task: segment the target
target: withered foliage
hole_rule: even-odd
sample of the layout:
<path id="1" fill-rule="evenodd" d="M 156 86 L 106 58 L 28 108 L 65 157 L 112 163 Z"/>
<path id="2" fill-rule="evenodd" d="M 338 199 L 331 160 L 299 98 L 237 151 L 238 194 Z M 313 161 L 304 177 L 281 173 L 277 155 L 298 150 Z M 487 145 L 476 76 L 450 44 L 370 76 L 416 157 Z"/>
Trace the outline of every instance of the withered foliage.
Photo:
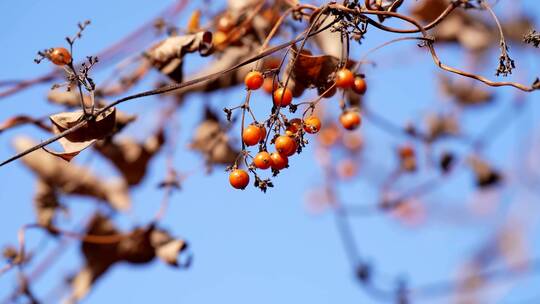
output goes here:
<path id="1" fill-rule="evenodd" d="M 177 267 L 189 263 L 189 259 L 180 264 L 178 257 L 187 247 L 187 243 L 181 239 L 176 239 L 169 235 L 167 231 L 158 228 L 153 225 L 146 227 L 135 228 L 128 232 L 120 232 L 108 217 L 98 213 L 93 216 L 85 233 L 81 247 L 85 260 L 84 267 L 71 279 L 72 291 L 69 300 L 75 302 L 83 298 L 91 289 L 94 283 L 115 264 L 124 262 L 132 264 L 145 264 L 151 262 L 157 257 L 169 265 Z M 102 240 L 97 242 L 90 242 L 95 239 Z"/>

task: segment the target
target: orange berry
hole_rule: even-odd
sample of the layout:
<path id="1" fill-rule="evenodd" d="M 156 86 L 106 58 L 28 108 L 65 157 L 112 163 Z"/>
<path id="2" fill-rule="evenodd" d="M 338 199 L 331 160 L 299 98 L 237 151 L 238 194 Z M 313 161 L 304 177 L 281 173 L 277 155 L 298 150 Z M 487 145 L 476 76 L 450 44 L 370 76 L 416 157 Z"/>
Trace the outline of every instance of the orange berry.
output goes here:
<path id="1" fill-rule="evenodd" d="M 267 132 L 266 131 L 263 126 L 263 128 L 262 128 L 254 124 L 252 124 L 248 126 L 243 130 L 242 138 L 243 142 L 248 146 L 252 146 L 255 145 L 261 141 L 264 137 L 264 135 L 262 129 L 263 129 L 265 134 Z"/>
<path id="2" fill-rule="evenodd" d="M 400 158 L 403 159 L 415 157 L 415 151 L 413 147 L 409 145 L 405 145 L 401 147 L 400 147 L 398 151 Z"/>
<path id="3" fill-rule="evenodd" d="M 288 125 L 286 129 L 286 131 L 292 135 L 296 134 L 302 127 L 302 120 L 298 118 L 295 118 L 288 121 Z"/>
<path id="4" fill-rule="evenodd" d="M 288 160 L 287 156 L 281 154 L 277 152 L 273 152 L 270 156 L 271 161 L 271 165 L 272 169 L 277 170 L 281 170 L 287 167 L 288 165 Z"/>
<path id="5" fill-rule="evenodd" d="M 358 170 L 358 166 L 356 162 L 354 160 L 350 159 L 345 159 L 341 161 L 340 161 L 337 167 L 338 176 L 341 178 L 345 180 L 349 179 L 353 177 L 357 174 Z"/>
<path id="6" fill-rule="evenodd" d="M 249 176 L 247 172 L 241 169 L 235 169 L 230 173 L 229 178 L 230 185 L 237 189 L 244 189 L 249 183 Z"/>
<path id="7" fill-rule="evenodd" d="M 262 125 L 258 125 L 257 128 L 258 126 L 261 132 L 259 143 L 261 143 L 265 141 L 267 133 L 266 130 L 267 129 L 263 126 L 265 125 L 260 124 Z"/>
<path id="8" fill-rule="evenodd" d="M 343 143 L 344 147 L 351 151 L 357 151 L 363 148 L 364 142 L 363 138 L 360 134 L 347 132 L 347 133 L 343 135 Z"/>
<path id="9" fill-rule="evenodd" d="M 322 145 L 328 147 L 333 145 L 339 140 L 340 136 L 340 132 L 336 124 L 332 123 L 321 130 L 317 138 L 321 144 Z"/>
<path id="10" fill-rule="evenodd" d="M 359 76 L 357 76 L 354 78 L 354 82 L 352 86 L 352 90 L 356 93 L 361 95 L 365 94 L 365 93 L 367 89 L 367 85 L 365 79 Z"/>
<path id="11" fill-rule="evenodd" d="M 292 93 L 290 89 L 281 87 L 281 88 L 276 89 L 273 94 L 273 101 L 275 106 L 279 106 L 284 107 L 288 106 L 292 101 L 293 95 L 292 97 Z"/>
<path id="12" fill-rule="evenodd" d="M 263 74 L 261 72 L 257 71 L 251 71 L 245 76 L 244 81 L 245 84 L 248 89 L 252 90 L 256 90 L 260 88 L 263 84 L 264 80 Z"/>
<path id="13" fill-rule="evenodd" d="M 278 84 L 271 78 L 265 78 L 263 84 L 263 89 L 266 93 L 271 94 L 278 88 Z"/>
<path id="14" fill-rule="evenodd" d="M 319 118 L 315 116 L 311 116 L 304 120 L 304 130 L 308 133 L 313 134 L 319 132 L 319 131 L 321 127 L 321 122 Z"/>
<path id="15" fill-rule="evenodd" d="M 261 151 L 263 152 L 259 152 L 254 158 L 253 162 L 256 168 L 257 167 L 259 169 L 268 169 L 271 165 L 271 157 L 269 153 L 265 151 Z"/>
<path id="16" fill-rule="evenodd" d="M 355 111 L 347 111 L 342 114 L 341 115 L 339 119 L 343 127 L 348 130 L 353 130 L 359 127 L 361 123 L 361 117 L 359 113 Z"/>
<path id="17" fill-rule="evenodd" d="M 296 152 L 297 146 L 296 142 L 292 137 L 284 135 L 281 135 L 276 139 L 275 144 L 276 150 L 280 153 L 286 156 L 290 156 L 294 154 Z"/>
<path id="18" fill-rule="evenodd" d="M 72 62 L 72 58 L 70 53 L 67 49 L 62 47 L 57 47 L 59 48 L 54 48 L 50 50 L 48 54 L 50 61 L 54 63 L 55 65 L 59 65 L 61 66 L 66 65 Z"/>
<path id="19" fill-rule="evenodd" d="M 352 72 L 348 69 L 347 68 L 343 68 L 336 72 L 335 81 L 337 87 L 340 88 L 345 89 L 349 88 L 353 85 L 354 81 L 354 77 Z"/>

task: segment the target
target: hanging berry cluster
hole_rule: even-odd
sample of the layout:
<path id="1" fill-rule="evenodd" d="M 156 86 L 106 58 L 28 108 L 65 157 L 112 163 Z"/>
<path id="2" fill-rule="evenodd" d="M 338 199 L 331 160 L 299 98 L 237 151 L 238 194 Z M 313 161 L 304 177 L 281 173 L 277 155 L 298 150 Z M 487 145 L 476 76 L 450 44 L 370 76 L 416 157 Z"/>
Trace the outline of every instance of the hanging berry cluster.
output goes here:
<path id="1" fill-rule="evenodd" d="M 245 103 L 234 108 L 224 110 L 230 120 L 233 110 L 242 110 L 242 128 L 241 132 L 242 144 L 242 150 L 238 155 L 234 164 L 227 169 L 231 186 L 236 189 L 244 189 L 250 184 L 250 172 L 254 178 L 254 186 L 265 192 L 268 187 L 274 187 L 270 178 L 263 179 L 259 175 L 261 171 L 270 169 L 274 178 L 282 170 L 289 167 L 289 158 L 295 154 L 299 154 L 308 143 L 305 134 L 314 135 L 321 129 L 321 120 L 315 113 L 316 106 L 323 97 L 330 97 L 335 94 L 337 90 L 350 91 L 360 95 L 366 94 L 367 86 L 363 75 L 357 75 L 348 68 L 336 66 L 335 70 L 331 75 L 331 85 L 313 101 L 309 102 L 293 103 L 293 92 L 287 85 L 287 80 L 284 85 L 275 79 L 277 74 L 275 70 L 266 71 L 254 70 L 246 74 L 244 82 L 247 91 Z M 261 122 L 257 121 L 249 105 L 250 93 L 263 87 L 272 97 L 272 104 L 271 113 L 267 119 Z M 344 129 L 351 131 L 360 127 L 362 121 L 360 112 L 357 107 L 347 107 L 343 101 L 341 114 L 339 120 Z M 301 117 L 288 117 L 282 110 L 287 107 L 290 113 L 294 114 L 300 105 L 305 105 L 306 109 Z M 246 112 L 250 114 L 252 121 L 247 124 L 246 120 Z M 247 169 L 241 169 L 244 164 Z M 247 150 L 252 147 L 254 151 Z"/>

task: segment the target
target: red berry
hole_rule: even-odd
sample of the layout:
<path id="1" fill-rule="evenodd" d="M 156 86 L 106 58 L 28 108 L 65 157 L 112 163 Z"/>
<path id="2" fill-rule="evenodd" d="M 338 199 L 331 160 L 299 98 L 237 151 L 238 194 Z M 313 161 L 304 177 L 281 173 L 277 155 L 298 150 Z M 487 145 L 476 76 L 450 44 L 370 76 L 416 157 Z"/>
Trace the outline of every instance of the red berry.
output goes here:
<path id="1" fill-rule="evenodd" d="M 235 169 L 230 173 L 229 178 L 230 185 L 237 189 L 245 189 L 245 188 L 249 183 L 249 176 L 247 172 L 241 169 Z"/>
<path id="2" fill-rule="evenodd" d="M 244 81 L 245 84 L 248 89 L 252 90 L 256 90 L 260 88 L 263 84 L 264 80 L 263 74 L 261 72 L 257 71 L 251 71 L 245 76 Z"/>
<path id="3" fill-rule="evenodd" d="M 352 72 L 348 69 L 346 68 L 342 68 L 344 69 L 341 69 L 336 72 L 335 81 L 337 87 L 340 88 L 345 89 L 349 88 L 353 85 L 354 81 L 354 77 Z"/>
<path id="4" fill-rule="evenodd" d="M 292 101 L 293 95 L 292 97 L 292 93 L 290 89 L 281 87 L 274 91 L 273 96 L 273 101 L 275 106 L 279 106 L 284 107 L 288 106 Z"/>
<path id="5" fill-rule="evenodd" d="M 340 117 L 340 121 L 344 128 L 348 130 L 353 130 L 359 127 L 361 123 L 361 117 L 359 113 L 355 111 L 348 111 L 343 113 Z"/>
<path id="6" fill-rule="evenodd" d="M 54 48 L 49 51 L 48 53 L 48 57 L 52 63 L 53 62 L 55 65 L 59 65 L 61 66 L 66 65 L 72 62 L 72 57 L 70 53 L 67 49 L 62 47 L 57 47 L 59 48 Z"/>
<path id="7" fill-rule="evenodd" d="M 254 157 L 253 162 L 256 168 L 266 170 L 264 169 L 268 169 L 271 165 L 271 156 L 268 152 L 264 151 L 260 152 Z"/>

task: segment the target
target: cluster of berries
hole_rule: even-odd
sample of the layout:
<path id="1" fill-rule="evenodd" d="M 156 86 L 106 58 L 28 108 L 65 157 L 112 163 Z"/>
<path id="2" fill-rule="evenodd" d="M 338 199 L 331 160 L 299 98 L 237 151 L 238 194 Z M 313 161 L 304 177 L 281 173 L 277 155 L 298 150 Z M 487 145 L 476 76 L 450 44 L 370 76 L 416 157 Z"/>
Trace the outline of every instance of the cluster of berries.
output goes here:
<path id="1" fill-rule="evenodd" d="M 303 119 L 294 118 L 285 122 L 286 128 L 284 134 L 276 134 L 271 141 L 274 146 L 275 151 L 268 151 L 262 148 L 253 158 L 249 170 L 253 171 L 257 169 L 263 170 L 270 169 L 275 172 L 288 167 L 289 162 L 288 158 L 298 152 L 299 146 L 302 142 L 303 134 L 317 134 L 321 128 L 321 121 L 319 117 L 312 115 Z M 257 90 L 264 86 L 264 90 L 272 94 L 273 103 L 276 108 L 282 108 L 291 105 L 294 95 L 288 87 L 273 87 L 273 79 L 265 79 L 263 73 L 259 71 L 251 71 L 244 78 L 245 87 L 249 90 Z M 335 87 L 341 89 L 350 89 L 359 94 L 365 94 L 367 87 L 364 77 L 354 75 L 348 68 L 341 68 L 335 74 Z M 242 129 L 242 141 L 247 147 L 265 143 L 268 139 L 266 128 L 264 124 L 253 123 Z M 251 180 L 247 171 L 239 168 L 235 165 L 230 169 L 229 180 L 231 186 L 237 189 L 245 189 Z M 340 123 L 346 130 L 355 130 L 360 126 L 362 121 L 359 110 L 345 109 L 339 118 Z M 266 144 L 260 146 L 266 147 Z"/>

